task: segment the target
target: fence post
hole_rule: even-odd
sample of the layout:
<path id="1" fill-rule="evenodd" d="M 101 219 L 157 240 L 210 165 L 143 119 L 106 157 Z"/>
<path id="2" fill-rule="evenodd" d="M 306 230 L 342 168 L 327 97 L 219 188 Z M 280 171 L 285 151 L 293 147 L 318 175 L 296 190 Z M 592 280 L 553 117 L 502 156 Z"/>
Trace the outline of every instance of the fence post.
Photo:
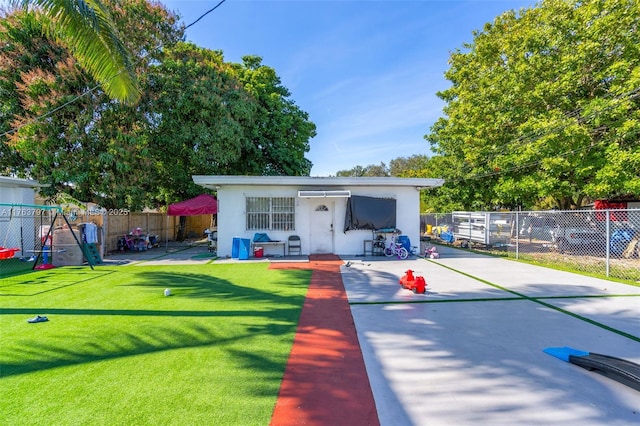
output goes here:
<path id="1" fill-rule="evenodd" d="M 606 271 L 605 273 L 608 278 L 610 275 L 610 239 L 610 210 L 606 209 L 608 210 L 605 210 L 606 218 L 605 222 L 606 224 L 606 239 L 605 237 L 606 246 L 605 253 L 606 253 L 605 257 L 606 261 Z"/>
<path id="2" fill-rule="evenodd" d="M 492 217 L 491 219 L 492 214 L 490 211 L 489 213 L 485 215 L 484 238 L 483 236 L 484 241 L 485 245 L 490 243 L 490 238 L 489 238 L 491 231 L 490 227 L 491 229 Z"/>
<path id="3" fill-rule="evenodd" d="M 515 256 L 516 260 L 519 259 L 519 211 L 515 211 L 515 223 L 516 241 L 516 245 Z"/>
<path id="4" fill-rule="evenodd" d="M 102 220 L 102 239 L 103 251 L 102 256 L 105 257 L 109 254 L 109 241 L 110 243 L 109 234 L 108 217 L 105 210 L 101 210 Z"/>

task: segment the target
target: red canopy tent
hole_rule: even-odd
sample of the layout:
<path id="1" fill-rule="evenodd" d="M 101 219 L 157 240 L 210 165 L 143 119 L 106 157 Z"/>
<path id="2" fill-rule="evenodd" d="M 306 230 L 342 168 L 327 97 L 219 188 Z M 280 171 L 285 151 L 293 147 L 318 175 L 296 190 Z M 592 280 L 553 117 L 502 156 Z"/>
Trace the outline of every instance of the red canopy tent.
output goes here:
<path id="1" fill-rule="evenodd" d="M 191 216 L 209 214 L 217 214 L 217 200 L 214 196 L 207 194 L 202 194 L 197 197 L 169 205 L 167 214 L 171 216 Z"/>
<path id="2" fill-rule="evenodd" d="M 214 196 L 207 194 L 202 194 L 197 197 L 169 205 L 167 212 L 167 226 L 169 222 L 169 216 L 195 216 L 202 215 L 217 214 L 217 200 Z M 167 233 L 166 245 L 168 248 L 168 235 Z"/>

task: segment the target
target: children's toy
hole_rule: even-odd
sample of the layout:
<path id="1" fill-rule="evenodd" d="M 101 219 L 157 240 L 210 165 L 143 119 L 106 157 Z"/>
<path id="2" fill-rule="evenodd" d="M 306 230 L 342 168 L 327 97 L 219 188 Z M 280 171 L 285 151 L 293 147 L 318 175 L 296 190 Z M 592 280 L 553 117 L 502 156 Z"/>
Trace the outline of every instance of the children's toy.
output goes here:
<path id="1" fill-rule="evenodd" d="M 427 285 L 424 279 L 424 277 L 420 276 L 414 277 L 412 270 L 407 270 L 405 274 L 399 281 L 400 285 L 404 288 L 412 291 L 417 294 L 418 293 L 425 294 Z"/>
<path id="2" fill-rule="evenodd" d="M 617 381 L 634 389 L 640 391 L 640 365 L 631 361 L 611 356 L 584 351 L 565 346 L 566 347 L 552 347 L 544 349 L 543 352 L 565 361 L 602 375 L 609 378 Z"/>
<path id="3" fill-rule="evenodd" d="M 20 248 L 7 248 L 0 246 L 0 259 L 9 259 L 13 258 L 14 254 L 21 251 Z"/>
<path id="4" fill-rule="evenodd" d="M 398 258 L 404 260 L 409 256 L 408 250 L 404 247 L 402 242 L 398 241 L 397 236 L 396 238 L 395 233 L 390 244 L 384 251 L 385 256 L 390 257 L 397 255 Z"/>
<path id="5" fill-rule="evenodd" d="M 49 260 L 50 246 L 45 245 L 42 249 L 42 255 L 43 263 L 34 267 L 34 270 L 45 270 L 52 269 L 55 267 L 53 264 L 49 263 Z"/>
<path id="6" fill-rule="evenodd" d="M 425 257 L 432 258 L 430 259 L 435 259 L 439 258 L 439 253 L 436 251 L 436 247 L 430 247 L 425 250 Z"/>

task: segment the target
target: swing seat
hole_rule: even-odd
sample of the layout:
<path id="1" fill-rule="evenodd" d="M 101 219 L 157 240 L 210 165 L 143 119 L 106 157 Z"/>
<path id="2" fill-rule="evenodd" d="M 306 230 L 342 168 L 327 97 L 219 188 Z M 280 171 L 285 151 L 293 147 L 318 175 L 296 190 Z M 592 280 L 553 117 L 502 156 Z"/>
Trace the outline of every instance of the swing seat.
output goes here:
<path id="1" fill-rule="evenodd" d="M 8 259 L 13 258 L 16 252 L 21 252 L 20 248 L 9 248 L 1 247 L 0 245 L 0 259 Z"/>
<path id="2" fill-rule="evenodd" d="M 33 269 L 36 270 L 46 270 L 55 268 L 56 267 L 52 264 L 41 264 L 39 265 L 34 267 Z"/>

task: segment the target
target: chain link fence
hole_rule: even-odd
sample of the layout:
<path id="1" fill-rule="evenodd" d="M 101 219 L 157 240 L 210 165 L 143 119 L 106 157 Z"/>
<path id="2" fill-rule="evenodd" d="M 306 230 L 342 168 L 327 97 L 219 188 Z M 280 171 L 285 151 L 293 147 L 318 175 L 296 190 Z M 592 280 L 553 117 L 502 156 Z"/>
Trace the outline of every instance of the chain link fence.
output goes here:
<path id="1" fill-rule="evenodd" d="M 32 270 L 46 258 L 47 263 L 52 257 L 51 246 L 52 231 L 56 226 L 56 222 L 63 217 L 55 215 L 62 211 L 56 207 L 24 205 L 0 204 L 0 282 L 11 276 Z"/>
<path id="2" fill-rule="evenodd" d="M 96 206 L 56 206 L 0 203 L 0 286 L 10 278 L 21 274 L 59 266 L 75 266 L 101 263 L 104 257 L 127 251 L 137 252 L 168 245 L 169 240 L 174 241 L 176 236 L 179 217 L 157 212 L 131 212 L 127 209 L 106 209 Z M 197 243 L 206 246 L 209 242 L 203 230 L 212 226 L 212 215 L 186 217 L 185 234 L 190 240 L 172 244 L 172 249 L 189 247 Z"/>
<path id="3" fill-rule="evenodd" d="M 640 282 L 640 209 L 610 209 L 605 210 L 547 211 L 491 212 L 458 212 L 421 215 L 421 232 L 426 236 L 464 248 L 470 247 L 547 266 L 561 268 L 573 271 L 633 281 Z"/>

